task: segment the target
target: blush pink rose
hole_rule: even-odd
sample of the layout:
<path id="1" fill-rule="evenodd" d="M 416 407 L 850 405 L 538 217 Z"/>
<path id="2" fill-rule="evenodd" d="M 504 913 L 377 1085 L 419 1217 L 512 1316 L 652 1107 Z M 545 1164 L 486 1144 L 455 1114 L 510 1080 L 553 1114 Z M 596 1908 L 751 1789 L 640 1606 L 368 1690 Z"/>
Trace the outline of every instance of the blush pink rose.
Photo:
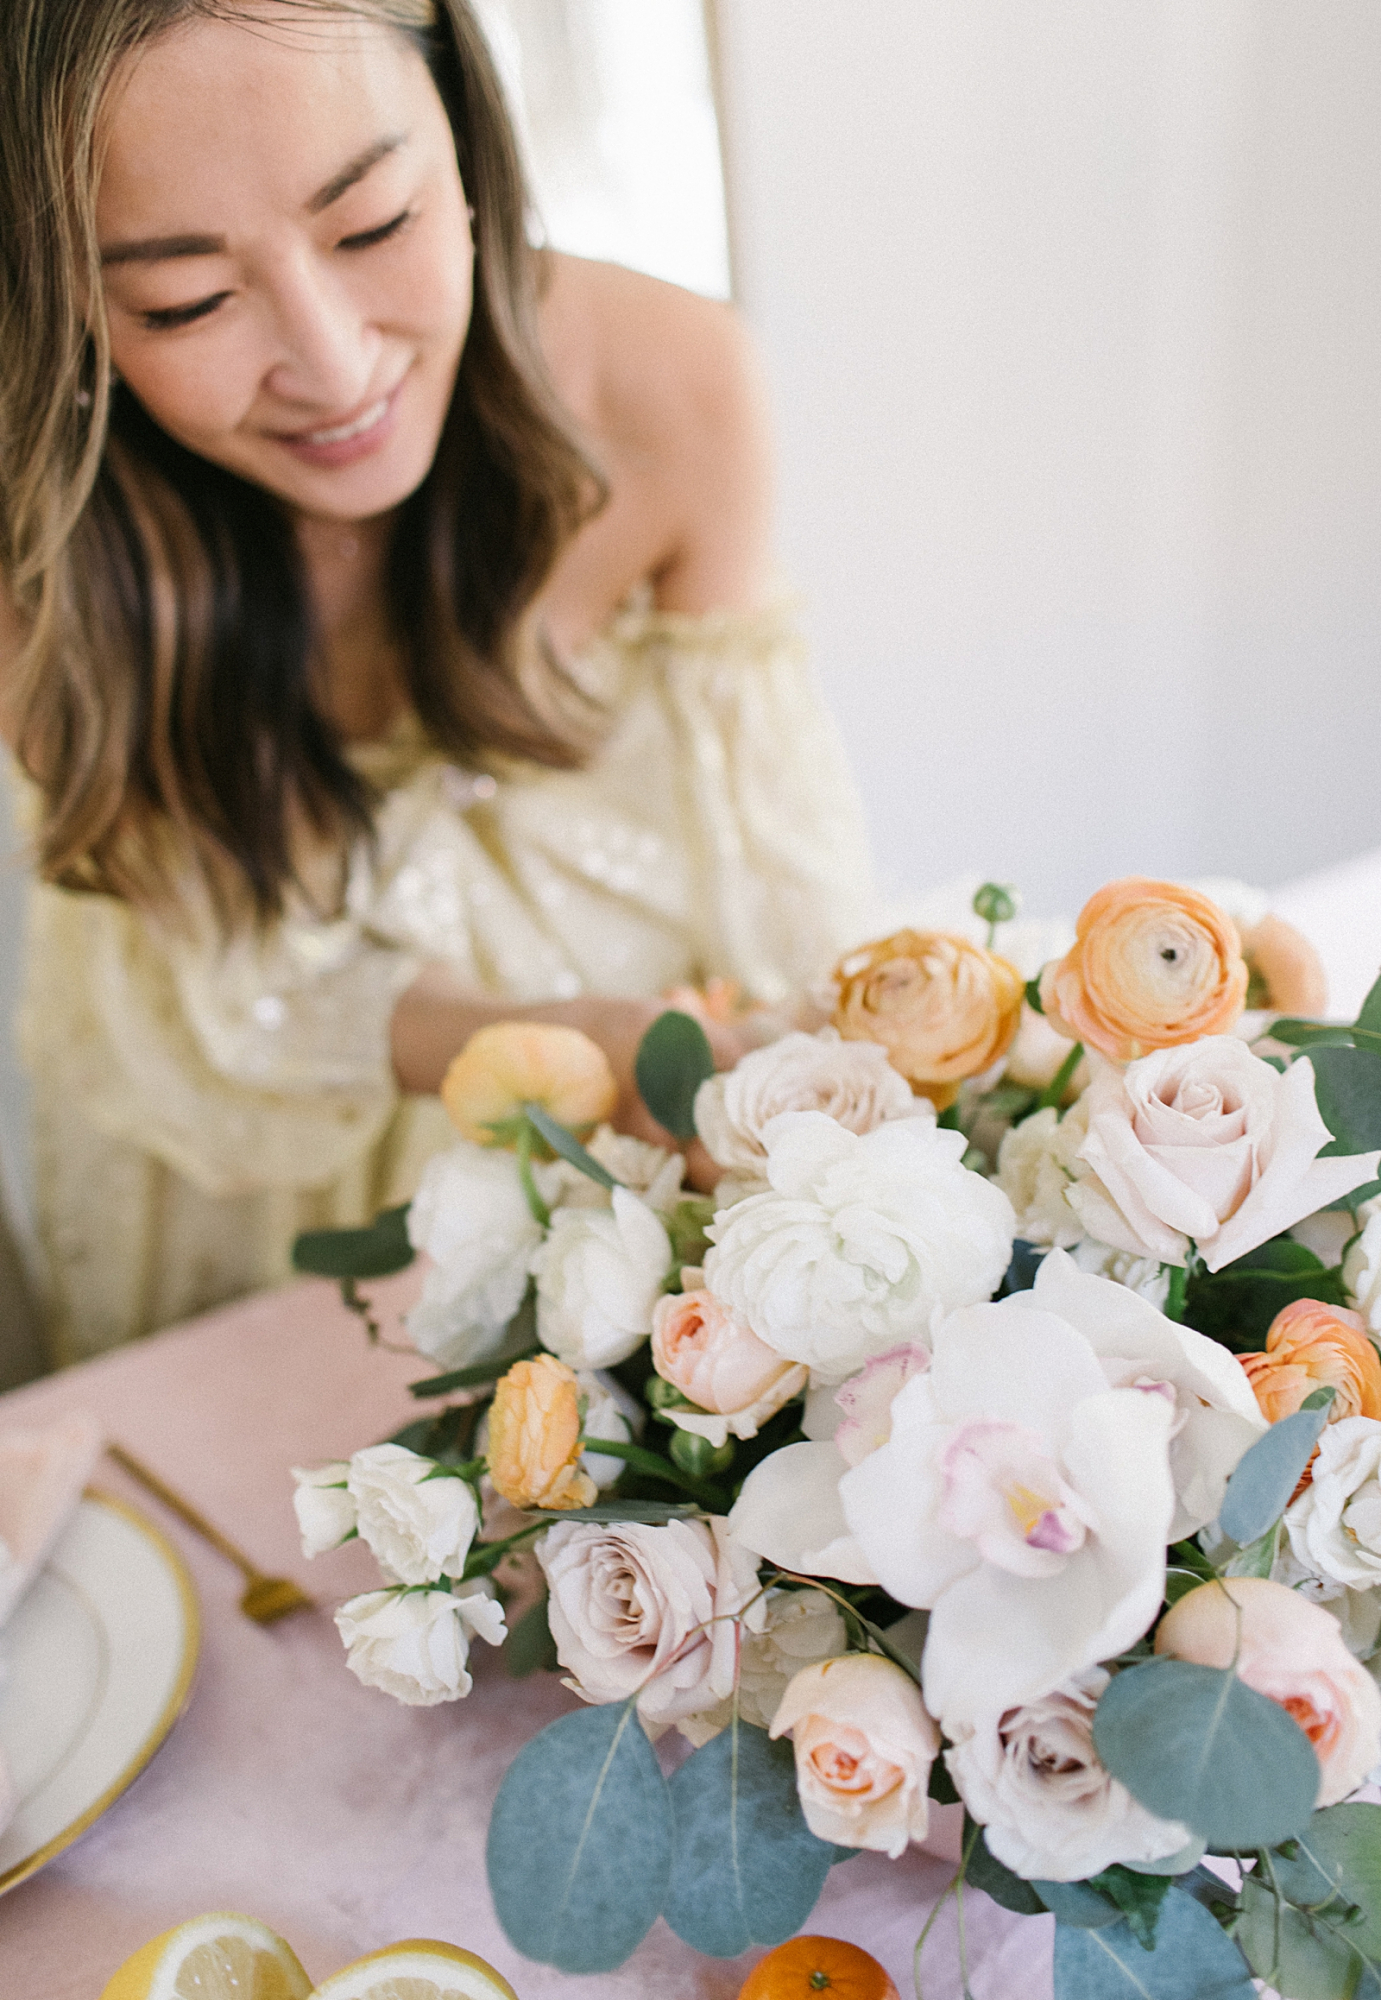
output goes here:
<path id="1" fill-rule="evenodd" d="M 849 1654 L 801 1669 L 789 1682 L 769 1732 L 775 1739 L 790 1730 L 794 1744 L 798 1792 L 806 1822 L 818 1838 L 846 1846 L 879 1850 L 896 1859 L 911 1841 L 921 1841 L 927 1832 L 929 1771 L 940 1744 L 939 1731 L 913 1682 L 898 1666 L 875 1655 Z"/>
<path id="2" fill-rule="evenodd" d="M 785 1359 L 759 1339 L 747 1323 L 706 1289 L 661 1297 L 652 1316 L 651 1354 L 657 1372 L 700 1410 L 724 1420 L 710 1429 L 715 1433 L 732 1430 L 735 1436 L 752 1437 L 764 1421 L 807 1384 L 808 1370 Z M 686 1426 L 710 1435 L 701 1424 L 678 1418 Z"/>
<path id="3" fill-rule="evenodd" d="M 1167 1613 L 1156 1634 L 1156 1652 L 1222 1669 L 1234 1664 L 1242 1682 L 1284 1707 L 1309 1738 L 1320 1764 L 1319 1808 L 1335 1803 L 1360 1786 L 1381 1757 L 1381 1691 L 1363 1665 L 1347 1650 L 1337 1618 L 1284 1585 L 1267 1579 L 1236 1577 L 1194 1588 Z"/>

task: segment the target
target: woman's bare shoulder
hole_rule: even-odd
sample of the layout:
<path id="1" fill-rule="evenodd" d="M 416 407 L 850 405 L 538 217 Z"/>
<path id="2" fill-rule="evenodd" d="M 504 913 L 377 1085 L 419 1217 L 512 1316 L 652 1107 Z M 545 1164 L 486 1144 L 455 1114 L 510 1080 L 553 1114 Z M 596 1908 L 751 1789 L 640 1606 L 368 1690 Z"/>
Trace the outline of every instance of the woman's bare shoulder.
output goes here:
<path id="1" fill-rule="evenodd" d="M 658 599 L 665 607 L 693 611 L 758 601 L 768 566 L 771 506 L 771 457 L 765 393 L 752 339 L 734 307 L 622 267 L 552 254 L 542 308 L 544 345 L 558 390 L 607 463 L 616 489 L 621 475 L 651 488 L 645 498 L 667 525 L 667 543 L 656 578 Z"/>

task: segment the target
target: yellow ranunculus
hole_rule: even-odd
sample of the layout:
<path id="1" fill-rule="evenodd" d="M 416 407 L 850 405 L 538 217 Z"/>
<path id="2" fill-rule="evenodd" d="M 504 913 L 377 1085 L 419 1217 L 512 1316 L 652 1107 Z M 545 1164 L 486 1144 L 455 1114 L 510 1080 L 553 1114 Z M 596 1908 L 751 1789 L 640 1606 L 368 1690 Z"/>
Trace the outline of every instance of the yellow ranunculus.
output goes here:
<path id="1" fill-rule="evenodd" d="M 1007 1049 L 1018 1029 L 1024 984 L 1017 970 L 1001 957 L 957 935 L 903 930 L 847 955 L 835 969 L 838 996 L 833 1025 L 846 1040 L 869 1040 L 884 1046 L 892 1065 L 941 1110 L 955 1099 L 960 1082 L 989 1068 Z"/>
<path id="2" fill-rule="evenodd" d="M 488 1418 L 487 1459 L 490 1479 L 500 1495 L 518 1508 L 568 1509 L 592 1505 L 598 1495 L 594 1481 L 580 1467 L 581 1445 L 580 1390 L 574 1371 L 550 1354 L 517 1363 L 499 1380 Z"/>
<path id="3" fill-rule="evenodd" d="M 462 1135 L 481 1144 L 503 1143 L 504 1128 L 520 1117 L 524 1103 L 534 1102 L 571 1129 L 584 1132 L 614 1112 L 619 1090 L 607 1057 L 598 1044 L 576 1029 L 553 1024 L 502 1022 L 477 1030 L 448 1068 L 440 1093 L 443 1106 Z"/>

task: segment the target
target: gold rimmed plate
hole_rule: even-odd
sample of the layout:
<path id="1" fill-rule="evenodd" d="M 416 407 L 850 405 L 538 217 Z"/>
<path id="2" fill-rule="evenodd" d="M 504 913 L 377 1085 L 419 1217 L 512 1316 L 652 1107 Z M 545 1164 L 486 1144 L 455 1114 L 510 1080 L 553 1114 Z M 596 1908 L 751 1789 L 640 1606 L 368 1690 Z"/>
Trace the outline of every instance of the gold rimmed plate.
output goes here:
<path id="1" fill-rule="evenodd" d="M 0 1838 L 0 1894 L 17 1885 L 76 1840 L 131 1784 L 166 1739 L 189 1696 L 199 1648 L 200 1622 L 195 1592 L 185 1565 L 170 1543 L 137 1509 L 105 1493 L 88 1489 L 38 1577 L 0 1635 L 0 1747 L 19 1806 Z"/>

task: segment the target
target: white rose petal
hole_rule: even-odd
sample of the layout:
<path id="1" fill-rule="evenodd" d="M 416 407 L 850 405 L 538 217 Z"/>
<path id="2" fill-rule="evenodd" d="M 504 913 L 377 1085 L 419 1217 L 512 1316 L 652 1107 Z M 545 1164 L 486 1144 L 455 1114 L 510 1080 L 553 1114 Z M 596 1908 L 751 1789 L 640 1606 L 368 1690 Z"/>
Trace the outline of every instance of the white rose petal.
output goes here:
<path id="1" fill-rule="evenodd" d="M 347 1488 L 348 1462 L 336 1461 L 317 1468 L 292 1468 L 292 1476 L 296 1483 L 293 1504 L 301 1536 L 304 1557 L 314 1557 L 338 1546 L 356 1531 L 356 1505 Z"/>
<path id="2" fill-rule="evenodd" d="M 764 1729 L 769 1727 L 779 1708 L 788 1683 L 801 1668 L 836 1657 L 847 1649 L 847 1633 L 843 1618 L 833 1601 L 821 1591 L 773 1588 L 763 1598 L 764 1621 L 760 1632 L 745 1631 L 741 1638 L 737 1697 L 740 1720 Z M 729 1725 L 734 1710 L 731 1697 L 676 1724 L 681 1733 L 698 1748 Z"/>
<path id="3" fill-rule="evenodd" d="M 963 1166 L 964 1136 L 917 1119 L 898 1120 L 856 1136 L 820 1112 L 785 1113 L 764 1131 L 772 1193 L 749 1198 L 716 1218 L 707 1232 L 715 1243 L 705 1260 L 706 1283 L 769 1347 L 836 1383 L 859 1369 L 872 1356 L 926 1337 L 936 1315 L 992 1295 L 1009 1263 L 1015 1218 L 1002 1191 Z"/>
<path id="4" fill-rule="evenodd" d="M 614 1190 L 611 1210 L 557 1210 L 548 1236 L 531 1261 L 537 1284 L 539 1337 L 543 1344 L 576 1371 L 611 1367 L 630 1356 L 651 1331 L 652 1313 L 672 1261 L 671 1243 L 659 1218 L 635 1195 L 621 1187 Z"/>
<path id="5" fill-rule="evenodd" d="M 698 1134 L 715 1161 L 724 1168 L 748 1175 L 762 1174 L 766 1157 L 765 1128 L 782 1113 L 812 1110 L 826 1114 L 848 1130 L 861 1135 L 890 1120 L 918 1118 L 933 1124 L 935 1112 L 928 1099 L 916 1097 L 880 1045 L 864 1041 L 844 1041 L 832 1027 L 815 1034 L 791 1033 L 743 1058 L 732 1071 L 708 1079 L 697 1092 L 694 1114 Z"/>
<path id="6" fill-rule="evenodd" d="M 1093 1714 L 1110 1676 L 1102 1667 L 1090 1667 L 1052 1693 L 961 1726 L 944 1760 L 971 1816 L 985 1827 L 985 1843 L 994 1857 L 1025 1880 L 1080 1881 L 1118 1863 L 1151 1862 L 1181 1853 L 1191 1839 L 1188 1828 L 1153 1816 L 1102 1766 L 1093 1743 Z"/>
<path id="7" fill-rule="evenodd" d="M 1083 1098 L 1063 1117 L 1051 1106 L 1036 1112 L 1006 1132 L 1000 1144 L 995 1182 L 1010 1199 L 1015 1213 L 1017 1239 L 1034 1244 L 1071 1248 L 1085 1235 L 1084 1225 L 1065 1196 L 1073 1180 L 1088 1170 L 1078 1160 L 1078 1150 L 1087 1135 L 1087 1107 Z"/>
<path id="8" fill-rule="evenodd" d="M 378 1688 L 409 1706 L 429 1706 L 466 1696 L 473 1685 L 467 1665 L 471 1635 L 497 1647 L 508 1636 L 501 1606 L 481 1591 L 463 1598 L 437 1589 L 389 1589 L 365 1593 L 341 1605 L 334 1618 L 347 1649 L 347 1665 L 365 1685 Z"/>
<path id="9" fill-rule="evenodd" d="M 355 1453 L 349 1464 L 348 1488 L 356 1509 L 358 1532 L 387 1571 L 405 1585 L 433 1584 L 443 1576 L 459 1577 L 480 1522 L 474 1493 L 467 1481 L 449 1474 L 438 1476 L 435 1462 L 397 1445 L 385 1443 Z"/>
<path id="10" fill-rule="evenodd" d="M 449 1370 L 485 1356 L 495 1350 L 526 1289 L 530 1261 L 543 1233 L 528 1207 L 512 1154 L 463 1142 L 427 1162 L 409 1211 L 407 1232 L 414 1247 L 432 1259 L 419 1301 L 406 1316 L 409 1335 L 419 1351 Z"/>
<path id="11" fill-rule="evenodd" d="M 578 1375 L 578 1383 L 585 1402 L 583 1433 L 586 1439 L 602 1439 L 630 1444 L 641 1432 L 645 1419 L 643 1408 L 613 1377 L 601 1372 L 586 1372 Z M 587 1450 L 581 1454 L 580 1465 L 600 1489 L 611 1485 L 627 1468 L 622 1458 Z"/>
<path id="12" fill-rule="evenodd" d="M 1343 1280 L 1351 1303 L 1363 1316 L 1372 1335 L 1381 1337 L 1381 1210 L 1374 1210 L 1367 1218 L 1361 1236 L 1348 1252 L 1343 1262 Z"/>
<path id="13" fill-rule="evenodd" d="M 1310 1484 L 1285 1512 L 1285 1523 L 1295 1558 L 1309 1573 L 1359 1592 L 1381 1587 L 1381 1422 L 1356 1415 L 1324 1427 Z"/>

